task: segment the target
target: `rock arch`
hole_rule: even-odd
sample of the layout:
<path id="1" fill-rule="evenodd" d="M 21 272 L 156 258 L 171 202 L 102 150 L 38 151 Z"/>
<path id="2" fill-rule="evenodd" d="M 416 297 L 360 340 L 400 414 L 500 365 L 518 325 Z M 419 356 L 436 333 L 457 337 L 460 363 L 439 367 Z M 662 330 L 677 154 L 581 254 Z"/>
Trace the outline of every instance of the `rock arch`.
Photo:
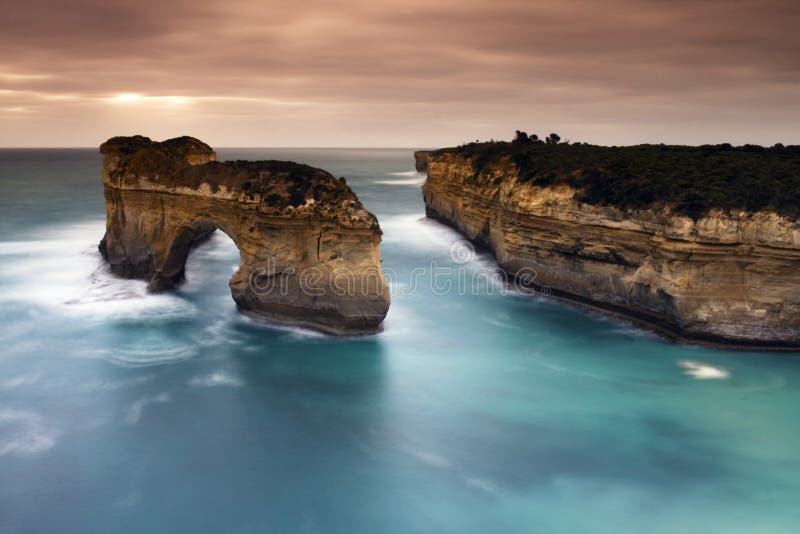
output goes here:
<path id="1" fill-rule="evenodd" d="M 274 161 L 244 162 L 217 162 L 212 148 L 196 139 L 184 137 L 157 143 L 143 136 L 112 138 L 101 146 L 107 215 L 106 233 L 99 248 L 114 272 L 122 276 L 145 279 L 153 291 L 167 290 L 183 280 L 186 260 L 192 247 L 218 229 L 226 233 L 239 249 L 242 262 L 230 281 L 232 295 L 240 309 L 281 323 L 304 326 L 335 334 L 363 334 L 377 331 L 389 308 L 389 291 L 380 269 L 381 231 L 375 216 L 366 211 L 343 179 L 337 180 L 324 170 L 291 162 Z M 342 289 L 341 279 L 358 281 Z"/>

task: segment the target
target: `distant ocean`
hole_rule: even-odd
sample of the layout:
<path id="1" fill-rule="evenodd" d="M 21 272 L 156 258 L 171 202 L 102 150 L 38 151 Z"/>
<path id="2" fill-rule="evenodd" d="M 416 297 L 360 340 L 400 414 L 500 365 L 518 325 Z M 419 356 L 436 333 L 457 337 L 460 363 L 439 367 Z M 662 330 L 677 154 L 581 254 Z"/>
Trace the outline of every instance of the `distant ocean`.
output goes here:
<path id="1" fill-rule="evenodd" d="M 672 344 L 642 330 L 538 296 L 500 292 L 490 279 L 469 291 L 442 291 L 413 277 L 414 270 L 433 265 L 469 273 L 493 269 L 491 257 L 451 254 L 461 239 L 453 230 L 425 218 L 420 189 L 424 176 L 413 172 L 412 150 L 220 149 L 219 159 L 289 159 L 318 166 L 346 179 L 383 227 L 382 265 L 392 272 L 393 302 L 381 335 L 337 340 L 301 330 L 270 327 L 237 313 L 227 283 L 239 260 L 236 246 L 220 231 L 190 255 L 186 282 L 176 294 L 147 295 L 144 282 L 116 279 L 103 264 L 96 248 L 105 228 L 99 154 L 94 150 L 0 150 L 0 533 L 216 532 L 337 533 L 430 533 L 789 534 L 800 529 L 800 356 L 720 351 Z"/>

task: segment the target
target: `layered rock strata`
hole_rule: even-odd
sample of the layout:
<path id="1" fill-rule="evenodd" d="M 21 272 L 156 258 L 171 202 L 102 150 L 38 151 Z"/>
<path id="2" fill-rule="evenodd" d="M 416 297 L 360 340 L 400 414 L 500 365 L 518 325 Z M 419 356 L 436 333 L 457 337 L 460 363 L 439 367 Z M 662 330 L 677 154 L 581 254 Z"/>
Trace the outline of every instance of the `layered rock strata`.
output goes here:
<path id="1" fill-rule="evenodd" d="M 501 268 L 512 275 L 525 271 L 536 273 L 533 283 L 561 295 L 645 321 L 677 337 L 741 347 L 796 348 L 800 345 L 800 225 L 798 221 L 765 211 L 756 212 L 712 210 L 696 220 L 676 214 L 667 207 L 633 210 L 586 204 L 576 200 L 577 191 L 569 185 L 538 186 L 518 179 L 519 170 L 510 157 L 502 157 L 476 172 L 471 158 L 449 152 L 431 154 L 423 192 L 427 215 L 450 224 L 477 243 L 492 250 Z"/>
<path id="2" fill-rule="evenodd" d="M 381 229 L 375 217 L 365 209 L 343 179 L 338 180 L 325 171 L 297 163 L 280 161 L 247 161 L 217 162 L 213 149 L 195 138 L 183 137 L 157 143 L 143 136 L 111 138 L 99 148 L 103 157 L 103 177 L 107 214 L 106 234 L 98 247 L 114 273 L 125 277 L 146 279 L 152 291 L 168 290 L 184 279 L 186 261 L 191 248 L 218 229 L 229 235 L 240 251 L 241 263 L 229 283 L 234 300 L 241 309 L 283 324 L 303 326 L 334 334 L 365 334 L 377 331 L 389 308 L 389 293 L 380 266 Z"/>

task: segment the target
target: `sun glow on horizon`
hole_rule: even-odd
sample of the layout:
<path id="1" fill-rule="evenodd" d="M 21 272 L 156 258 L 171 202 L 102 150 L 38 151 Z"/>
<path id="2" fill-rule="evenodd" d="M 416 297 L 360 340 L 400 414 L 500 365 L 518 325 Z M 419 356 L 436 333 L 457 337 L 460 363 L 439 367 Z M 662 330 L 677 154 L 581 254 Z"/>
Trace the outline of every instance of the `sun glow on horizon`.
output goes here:
<path id="1" fill-rule="evenodd" d="M 135 102 L 140 100 L 144 97 L 136 93 L 122 93 L 113 97 L 109 97 L 108 100 L 115 103 L 126 103 Z"/>
<path id="2" fill-rule="evenodd" d="M 144 95 L 132 92 L 125 92 L 106 98 L 105 101 L 115 104 L 157 103 L 172 105 L 184 105 L 190 103 L 191 97 L 176 95 Z"/>

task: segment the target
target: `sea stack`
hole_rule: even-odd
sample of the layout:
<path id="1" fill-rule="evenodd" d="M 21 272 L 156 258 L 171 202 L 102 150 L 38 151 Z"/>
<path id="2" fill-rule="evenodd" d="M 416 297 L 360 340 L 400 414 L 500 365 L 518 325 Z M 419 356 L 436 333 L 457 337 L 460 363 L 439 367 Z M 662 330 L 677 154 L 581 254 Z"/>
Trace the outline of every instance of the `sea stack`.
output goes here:
<path id="1" fill-rule="evenodd" d="M 740 348 L 753 347 L 796 350 L 800 345 L 800 226 L 791 194 L 797 194 L 800 180 L 800 148 L 716 145 L 707 147 L 675 147 L 652 145 L 633 147 L 605 147 L 559 144 L 557 139 L 545 143 L 526 136 L 518 143 L 479 143 L 431 152 L 423 192 L 427 215 L 447 223 L 494 254 L 500 267 L 512 276 L 527 268 L 535 273 L 534 284 L 562 296 L 646 322 L 675 337 Z"/>
<path id="2" fill-rule="evenodd" d="M 342 177 L 338 180 L 324 170 L 286 161 L 247 161 L 217 162 L 215 153 L 207 144 L 187 136 L 156 143 L 144 136 L 111 138 L 100 147 L 103 158 L 103 177 L 107 214 L 106 233 L 98 247 L 116 275 L 147 280 L 152 291 L 168 290 L 184 279 L 185 262 L 192 247 L 218 229 L 227 234 L 240 249 L 241 263 L 229 283 L 233 298 L 241 310 L 284 324 L 307 327 L 332 334 L 368 334 L 378 331 L 389 307 L 390 297 L 380 265 L 381 230 L 375 216 L 366 210 Z"/>

